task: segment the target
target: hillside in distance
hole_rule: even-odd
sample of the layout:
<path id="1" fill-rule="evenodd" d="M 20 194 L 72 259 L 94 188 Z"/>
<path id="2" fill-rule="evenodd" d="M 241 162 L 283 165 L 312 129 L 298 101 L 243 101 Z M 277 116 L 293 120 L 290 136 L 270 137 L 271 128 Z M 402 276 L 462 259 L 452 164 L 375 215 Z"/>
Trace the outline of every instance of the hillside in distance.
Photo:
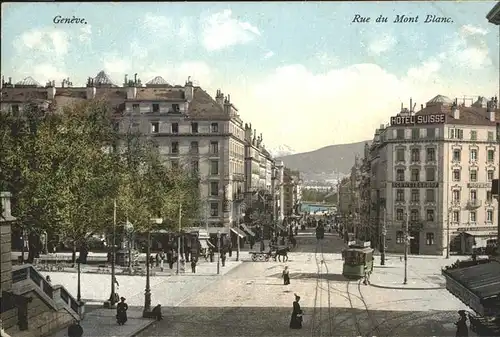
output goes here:
<path id="1" fill-rule="evenodd" d="M 285 156 L 278 158 L 284 162 L 285 166 L 295 170 L 298 170 L 306 176 L 313 174 L 320 173 L 332 174 L 339 172 L 345 174 L 349 174 L 350 170 L 354 163 L 356 155 L 363 157 L 365 143 L 371 144 L 371 140 L 364 141 L 355 143 L 333 145 L 324 147 L 314 151 L 294 154 Z"/>

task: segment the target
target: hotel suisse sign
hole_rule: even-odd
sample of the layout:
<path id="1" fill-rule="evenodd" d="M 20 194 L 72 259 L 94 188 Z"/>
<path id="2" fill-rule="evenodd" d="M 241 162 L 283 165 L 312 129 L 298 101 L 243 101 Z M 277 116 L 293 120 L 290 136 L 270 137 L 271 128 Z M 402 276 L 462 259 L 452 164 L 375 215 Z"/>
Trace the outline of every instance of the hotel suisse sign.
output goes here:
<path id="1" fill-rule="evenodd" d="M 439 184 L 438 182 L 393 182 L 392 185 L 393 188 L 437 188 Z"/>
<path id="2" fill-rule="evenodd" d="M 429 115 L 424 115 L 402 116 L 395 116 L 391 117 L 390 122 L 391 126 L 404 126 L 421 125 L 436 124 L 440 124 L 445 123 L 445 114 L 431 114 Z"/>

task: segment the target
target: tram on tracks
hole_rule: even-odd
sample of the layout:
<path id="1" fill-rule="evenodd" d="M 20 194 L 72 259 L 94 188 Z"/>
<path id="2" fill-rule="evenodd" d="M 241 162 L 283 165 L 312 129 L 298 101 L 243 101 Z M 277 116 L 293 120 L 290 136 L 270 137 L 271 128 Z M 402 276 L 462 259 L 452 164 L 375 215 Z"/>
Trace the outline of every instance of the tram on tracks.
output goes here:
<path id="1" fill-rule="evenodd" d="M 371 274 L 373 270 L 374 258 L 373 254 L 374 250 L 371 247 L 371 242 L 363 242 L 349 241 L 347 249 L 343 250 L 342 254 L 344 262 L 343 265 L 343 271 L 342 273 L 345 278 L 354 280 L 363 278 L 367 275 Z"/>

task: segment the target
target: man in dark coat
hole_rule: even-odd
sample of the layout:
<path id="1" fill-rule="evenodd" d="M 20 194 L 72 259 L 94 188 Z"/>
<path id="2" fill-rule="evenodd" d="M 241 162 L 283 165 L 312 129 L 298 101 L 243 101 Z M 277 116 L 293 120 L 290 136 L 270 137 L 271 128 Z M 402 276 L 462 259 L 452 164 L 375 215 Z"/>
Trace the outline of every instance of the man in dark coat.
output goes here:
<path id="1" fill-rule="evenodd" d="M 291 317 L 290 326 L 291 329 L 301 329 L 302 327 L 302 318 L 303 312 L 299 304 L 300 298 L 297 294 L 293 294 L 295 295 L 295 300 L 293 303 L 293 309 Z"/>
<path id="2" fill-rule="evenodd" d="M 463 310 L 459 310 L 458 313 L 460 316 L 460 317 L 459 321 L 454 324 L 457 326 L 456 337 L 468 337 L 468 333 L 467 320 L 466 312 Z"/>
<path id="3" fill-rule="evenodd" d="M 118 303 L 116 308 L 117 310 L 116 318 L 119 325 L 124 325 L 127 321 L 128 320 L 127 316 L 128 304 L 124 302 L 127 300 L 123 297 L 120 298 L 120 303 Z"/>

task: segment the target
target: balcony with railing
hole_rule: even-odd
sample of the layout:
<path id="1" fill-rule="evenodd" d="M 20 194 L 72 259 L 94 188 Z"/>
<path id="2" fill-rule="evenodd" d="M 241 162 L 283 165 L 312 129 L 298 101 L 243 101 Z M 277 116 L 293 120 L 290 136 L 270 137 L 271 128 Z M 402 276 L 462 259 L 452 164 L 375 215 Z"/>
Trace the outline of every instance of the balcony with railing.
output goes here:
<path id="1" fill-rule="evenodd" d="M 467 209 L 476 209 L 482 206 L 482 201 L 478 199 L 469 199 L 466 205 Z"/>

